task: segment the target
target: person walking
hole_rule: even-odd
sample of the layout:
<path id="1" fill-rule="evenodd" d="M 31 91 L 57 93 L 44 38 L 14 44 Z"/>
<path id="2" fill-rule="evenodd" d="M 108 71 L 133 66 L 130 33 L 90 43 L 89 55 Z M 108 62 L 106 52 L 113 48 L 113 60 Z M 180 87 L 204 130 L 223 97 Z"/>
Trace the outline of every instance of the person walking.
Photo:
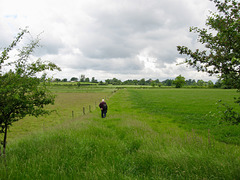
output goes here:
<path id="1" fill-rule="evenodd" d="M 108 107 L 104 99 L 102 99 L 102 101 L 99 105 L 99 106 L 101 110 L 101 117 L 104 118 L 106 117 L 106 115 Z"/>

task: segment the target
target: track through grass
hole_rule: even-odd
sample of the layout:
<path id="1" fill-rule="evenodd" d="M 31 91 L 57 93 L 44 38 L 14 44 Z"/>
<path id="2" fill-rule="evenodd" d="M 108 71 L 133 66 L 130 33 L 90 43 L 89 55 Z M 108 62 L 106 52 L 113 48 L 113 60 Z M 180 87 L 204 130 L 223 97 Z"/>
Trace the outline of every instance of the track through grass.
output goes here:
<path id="1" fill-rule="evenodd" d="M 56 127 L 19 140 L 13 141 L 9 146 L 6 159 L 7 167 L 5 167 L 2 158 L 0 164 L 0 179 L 239 179 L 240 159 L 239 160 L 240 150 L 239 146 L 229 145 L 217 141 L 212 137 L 201 136 L 194 132 L 190 132 L 180 127 L 174 120 L 175 117 L 164 114 L 150 112 L 132 100 L 133 92 L 126 90 L 121 90 L 107 102 L 109 107 L 107 118 L 103 119 L 100 118 L 100 110 L 97 110 L 87 115 L 64 122 Z M 137 102 L 141 104 L 145 101 L 138 98 Z"/>

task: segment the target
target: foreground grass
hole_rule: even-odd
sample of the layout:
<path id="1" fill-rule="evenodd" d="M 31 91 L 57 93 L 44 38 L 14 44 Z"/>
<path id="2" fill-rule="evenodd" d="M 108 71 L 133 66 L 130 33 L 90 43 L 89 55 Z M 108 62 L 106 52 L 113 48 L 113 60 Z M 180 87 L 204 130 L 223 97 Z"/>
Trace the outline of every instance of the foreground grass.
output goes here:
<path id="1" fill-rule="evenodd" d="M 240 159 L 239 160 L 240 150 L 239 146 L 229 145 L 216 141 L 211 137 L 202 137 L 193 132 L 188 132 L 178 126 L 180 125 L 173 121 L 174 117 L 166 114 L 155 113 L 151 113 L 142 106 L 131 100 L 133 93 L 125 90 L 121 90 L 108 101 L 109 111 L 106 119 L 101 119 L 99 110 L 87 115 L 65 122 L 54 128 L 46 129 L 42 132 L 10 143 L 7 151 L 6 162 L 7 166 L 5 166 L 3 157 L 0 162 L 0 179 L 239 179 Z M 138 98 L 139 103 L 144 101 Z M 136 96 L 138 92 L 133 92 Z"/>

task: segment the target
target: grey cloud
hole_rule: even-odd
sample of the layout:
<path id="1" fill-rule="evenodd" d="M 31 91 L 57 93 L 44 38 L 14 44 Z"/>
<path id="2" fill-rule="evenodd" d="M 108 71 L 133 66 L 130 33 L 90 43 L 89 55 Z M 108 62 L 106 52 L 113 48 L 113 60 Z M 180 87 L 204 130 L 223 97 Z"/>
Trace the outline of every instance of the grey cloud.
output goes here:
<path id="1" fill-rule="evenodd" d="M 169 0 L 165 1 L 155 0 L 139 0 L 123 1 L 101 0 L 93 0 L 83 1 L 73 0 L 70 4 L 63 1 L 58 3 L 54 0 L 47 0 L 51 2 L 51 6 L 47 6 L 45 0 L 43 1 L 48 10 L 44 15 L 33 17 L 34 25 L 46 28 L 38 31 L 45 31 L 41 43 L 44 46 L 36 52 L 38 56 L 46 57 L 50 57 L 59 65 L 66 69 L 83 70 L 90 69 L 100 71 L 105 71 L 114 74 L 129 74 L 133 73 L 141 75 L 142 70 L 145 68 L 143 63 L 136 56 L 143 54 L 147 57 L 156 59 L 156 65 L 159 69 L 164 68 L 166 63 L 174 63 L 177 58 L 181 57 L 176 50 L 176 45 L 185 45 L 195 47 L 196 42 L 191 39 L 197 38 L 188 32 L 189 27 L 202 25 L 205 20 L 204 13 L 209 6 L 209 0 Z M 37 23 L 38 18 L 45 21 Z M 33 14 L 28 14 L 29 17 Z M 38 27 L 33 28 L 38 30 Z"/>
<path id="2" fill-rule="evenodd" d="M 76 69 L 80 69 L 84 70 L 89 69 L 96 70 L 100 70 L 115 74 L 118 73 L 128 74 L 140 72 L 144 67 L 144 66 L 140 61 L 135 58 L 130 58 L 124 59 L 126 58 L 107 59 L 87 59 L 81 58 L 83 59 L 76 59 L 75 63 L 72 63 L 70 64 L 71 68 Z"/>
<path id="3" fill-rule="evenodd" d="M 95 29 L 90 29 L 89 36 L 84 38 L 79 41 L 83 54 L 90 58 L 126 58 L 137 54 L 145 48 L 150 46 L 153 50 L 152 54 L 156 57 L 162 60 L 171 61 L 177 56 L 176 46 L 180 44 L 172 44 L 172 39 L 178 36 L 182 36 L 181 32 L 182 28 L 187 26 L 198 20 L 195 15 L 193 17 L 194 12 L 189 4 L 185 4 L 182 2 L 170 0 L 172 2 L 152 1 L 141 1 L 143 4 L 135 4 L 139 2 L 134 0 L 134 3 L 129 3 L 129 6 L 122 6 L 117 3 L 113 5 L 112 9 L 100 8 L 90 12 L 90 16 L 95 20 Z"/>
<path id="4" fill-rule="evenodd" d="M 54 54 L 58 55 L 57 54 L 61 51 L 59 50 L 63 49 L 67 47 L 67 44 L 64 44 L 61 38 L 61 36 L 59 36 L 52 31 L 47 33 L 45 32 L 41 33 L 39 37 L 40 39 L 40 45 L 41 47 L 37 49 L 36 54 L 36 55 L 41 56 L 43 56 L 47 54 L 51 55 Z"/>

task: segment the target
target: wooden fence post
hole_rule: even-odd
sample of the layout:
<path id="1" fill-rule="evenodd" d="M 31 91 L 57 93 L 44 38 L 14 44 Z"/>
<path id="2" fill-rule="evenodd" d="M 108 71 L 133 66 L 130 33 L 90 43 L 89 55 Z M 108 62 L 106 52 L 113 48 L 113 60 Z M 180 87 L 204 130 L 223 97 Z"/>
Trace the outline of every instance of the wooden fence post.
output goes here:
<path id="1" fill-rule="evenodd" d="M 211 148 L 211 140 L 210 133 L 210 129 L 208 129 L 208 143 Z"/>
<path id="2" fill-rule="evenodd" d="M 89 112 L 91 112 L 91 105 L 89 105 Z"/>
<path id="3" fill-rule="evenodd" d="M 74 111 L 72 111 L 72 118 L 74 118 Z"/>
<path id="4" fill-rule="evenodd" d="M 83 115 L 85 115 L 85 107 L 83 107 Z"/>

